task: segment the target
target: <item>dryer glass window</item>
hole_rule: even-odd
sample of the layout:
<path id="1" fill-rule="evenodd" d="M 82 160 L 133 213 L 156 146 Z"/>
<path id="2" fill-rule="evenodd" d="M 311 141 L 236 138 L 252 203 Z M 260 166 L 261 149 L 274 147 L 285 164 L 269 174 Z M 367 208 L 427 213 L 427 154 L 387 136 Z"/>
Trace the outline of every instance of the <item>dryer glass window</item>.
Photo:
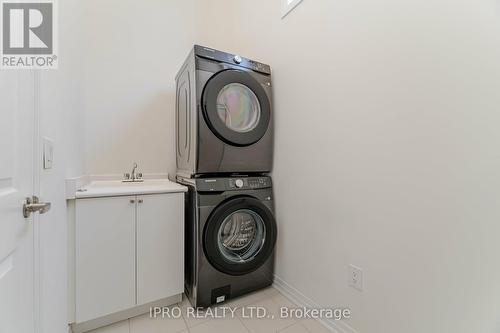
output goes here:
<path id="1" fill-rule="evenodd" d="M 259 101 L 254 92 L 245 85 L 238 83 L 232 83 L 223 87 L 220 91 L 217 98 L 217 112 L 219 117 L 229 129 L 241 133 L 249 132 L 255 129 L 259 123 L 261 115 L 261 109 Z"/>
<path id="2" fill-rule="evenodd" d="M 234 262 L 241 263 L 251 261 L 260 251 L 264 243 L 266 234 L 265 229 L 264 222 L 260 216 L 252 210 L 243 209 L 234 212 L 225 218 L 219 229 L 218 240 L 218 246 L 225 259 Z"/>

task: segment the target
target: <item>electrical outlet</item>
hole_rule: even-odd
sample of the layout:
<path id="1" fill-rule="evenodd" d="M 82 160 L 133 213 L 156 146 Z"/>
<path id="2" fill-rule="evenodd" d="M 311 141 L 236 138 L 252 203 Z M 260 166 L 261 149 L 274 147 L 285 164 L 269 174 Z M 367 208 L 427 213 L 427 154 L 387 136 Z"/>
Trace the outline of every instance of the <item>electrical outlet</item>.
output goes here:
<path id="1" fill-rule="evenodd" d="M 363 270 L 360 268 L 353 265 L 349 265 L 349 278 L 348 276 L 349 282 L 348 280 L 349 286 L 350 286 L 360 291 L 364 290 L 363 289 Z"/>

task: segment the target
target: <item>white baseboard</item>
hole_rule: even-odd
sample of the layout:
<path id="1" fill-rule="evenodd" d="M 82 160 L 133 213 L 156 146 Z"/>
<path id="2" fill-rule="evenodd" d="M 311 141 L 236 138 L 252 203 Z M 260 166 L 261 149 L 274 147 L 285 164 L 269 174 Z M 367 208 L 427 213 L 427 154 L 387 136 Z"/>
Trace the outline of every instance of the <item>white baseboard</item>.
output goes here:
<path id="1" fill-rule="evenodd" d="M 274 283 L 273 286 L 292 302 L 300 307 L 315 308 L 321 308 L 321 306 L 316 303 L 299 291 L 279 277 L 280 276 L 275 275 Z M 344 322 L 340 321 L 336 321 L 332 319 L 319 319 L 318 321 L 327 329 L 334 333 L 358 333 L 357 331 Z"/>

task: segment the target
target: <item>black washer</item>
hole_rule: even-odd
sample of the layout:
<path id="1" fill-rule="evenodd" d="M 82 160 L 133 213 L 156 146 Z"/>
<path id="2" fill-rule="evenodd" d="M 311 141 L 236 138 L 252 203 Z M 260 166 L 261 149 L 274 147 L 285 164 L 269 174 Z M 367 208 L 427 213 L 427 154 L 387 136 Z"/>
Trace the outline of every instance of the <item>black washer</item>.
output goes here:
<path id="1" fill-rule="evenodd" d="M 205 254 L 209 261 L 217 270 L 230 275 L 244 275 L 256 270 L 273 254 L 277 236 L 277 229 L 276 222 L 271 211 L 257 199 L 246 196 L 236 197 L 224 202 L 215 209 L 208 219 L 204 232 L 204 246 Z M 218 236 L 220 227 L 226 218 L 235 212 L 240 210 L 249 210 L 259 215 L 263 221 L 266 235 L 260 251 L 254 256 L 252 260 L 239 263 L 225 259 L 218 245 L 219 241 Z"/>

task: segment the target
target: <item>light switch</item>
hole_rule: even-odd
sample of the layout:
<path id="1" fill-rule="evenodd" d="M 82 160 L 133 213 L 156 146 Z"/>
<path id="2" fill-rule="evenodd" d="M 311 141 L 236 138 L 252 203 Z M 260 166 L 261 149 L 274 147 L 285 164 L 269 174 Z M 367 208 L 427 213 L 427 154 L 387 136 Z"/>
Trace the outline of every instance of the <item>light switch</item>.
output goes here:
<path id="1" fill-rule="evenodd" d="M 49 139 L 44 137 L 43 140 L 43 168 L 46 169 L 52 169 L 53 161 L 53 157 L 54 143 Z"/>

